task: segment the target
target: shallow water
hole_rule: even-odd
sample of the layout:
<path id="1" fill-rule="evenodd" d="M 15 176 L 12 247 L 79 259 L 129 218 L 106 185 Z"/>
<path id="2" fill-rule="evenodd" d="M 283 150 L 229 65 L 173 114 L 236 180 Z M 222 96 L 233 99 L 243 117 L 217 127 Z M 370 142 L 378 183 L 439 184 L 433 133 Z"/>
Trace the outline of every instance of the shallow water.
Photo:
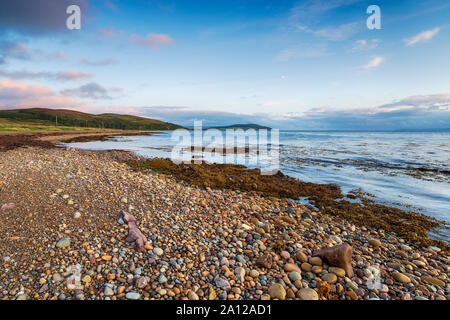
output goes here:
<path id="1" fill-rule="evenodd" d="M 335 183 L 341 186 L 344 192 L 360 188 L 365 192 L 372 194 L 377 201 L 402 207 L 411 206 L 425 214 L 450 222 L 450 132 L 428 132 L 422 133 L 400 132 L 327 132 L 279 131 L 280 153 L 279 167 L 284 173 L 308 182 L 321 183 Z M 70 143 L 69 146 L 83 149 L 100 150 L 116 149 L 133 151 L 142 156 L 170 158 L 172 149 L 177 142 L 170 139 L 171 135 L 167 132 L 150 136 L 115 137 L 107 141 L 98 141 L 82 143 Z M 450 230 L 446 229 L 432 236 L 446 241 L 450 240 Z M 234 160 L 234 162 L 256 167 L 261 164 L 249 164 L 249 158 Z M 259 155 L 251 154 L 251 158 Z"/>

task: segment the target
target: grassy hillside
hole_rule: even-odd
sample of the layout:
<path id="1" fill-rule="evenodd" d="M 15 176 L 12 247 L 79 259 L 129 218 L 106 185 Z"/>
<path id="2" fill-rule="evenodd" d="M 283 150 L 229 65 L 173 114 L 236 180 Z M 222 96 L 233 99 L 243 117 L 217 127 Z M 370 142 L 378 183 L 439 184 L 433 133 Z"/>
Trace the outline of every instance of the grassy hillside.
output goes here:
<path id="1" fill-rule="evenodd" d="M 11 120 L 3 118 L 0 118 L 0 132 L 15 132 L 38 131 L 62 131 L 60 132 L 67 131 L 94 131 L 92 132 L 103 131 L 107 132 L 110 131 L 115 131 L 117 130 L 109 129 L 90 128 L 59 126 L 44 124 L 43 122 L 35 121 L 19 121 Z"/>
<path id="2" fill-rule="evenodd" d="M 153 119 L 129 115 L 111 114 L 104 114 L 96 115 L 70 110 L 58 109 L 54 109 L 32 108 L 34 109 L 0 110 L 0 120 L 21 126 L 40 126 L 45 128 L 49 126 L 58 128 L 61 127 L 75 127 L 84 128 L 109 129 L 132 130 L 173 130 L 182 127 L 174 124 Z"/>

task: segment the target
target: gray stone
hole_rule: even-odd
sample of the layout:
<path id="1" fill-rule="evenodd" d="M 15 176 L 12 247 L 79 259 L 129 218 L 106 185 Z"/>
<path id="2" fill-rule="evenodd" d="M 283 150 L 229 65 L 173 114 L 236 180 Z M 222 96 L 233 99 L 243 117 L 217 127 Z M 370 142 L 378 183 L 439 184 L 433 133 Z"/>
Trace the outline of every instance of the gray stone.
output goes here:
<path id="1" fill-rule="evenodd" d="M 134 292 L 130 292 L 126 294 L 126 298 L 130 300 L 139 300 L 141 297 L 142 296 L 138 293 Z"/>
<path id="2" fill-rule="evenodd" d="M 70 238 L 66 237 L 61 239 L 57 242 L 56 247 L 60 248 L 64 248 L 70 246 L 71 243 Z"/>

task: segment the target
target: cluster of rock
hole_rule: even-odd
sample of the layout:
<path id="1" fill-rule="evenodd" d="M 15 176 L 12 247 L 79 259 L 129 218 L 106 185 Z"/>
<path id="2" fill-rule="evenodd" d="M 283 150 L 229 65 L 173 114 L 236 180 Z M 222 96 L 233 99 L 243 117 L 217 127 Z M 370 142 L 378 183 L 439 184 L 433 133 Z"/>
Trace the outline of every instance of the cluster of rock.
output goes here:
<path id="1" fill-rule="evenodd" d="M 114 161 L 117 157 L 111 153 L 31 148 L 12 150 L 1 154 L 0 171 L 0 204 L 15 204 L 1 207 L 0 217 L 0 299 L 146 299 L 211 299 L 296 299 L 307 300 L 348 299 L 357 300 L 418 299 L 445 300 L 449 298 L 449 277 L 450 261 L 446 251 L 436 247 L 420 248 L 391 234 L 354 225 L 342 219 L 312 211 L 295 201 L 227 190 L 215 190 L 193 187 L 165 175 L 134 172 L 126 164 Z"/>

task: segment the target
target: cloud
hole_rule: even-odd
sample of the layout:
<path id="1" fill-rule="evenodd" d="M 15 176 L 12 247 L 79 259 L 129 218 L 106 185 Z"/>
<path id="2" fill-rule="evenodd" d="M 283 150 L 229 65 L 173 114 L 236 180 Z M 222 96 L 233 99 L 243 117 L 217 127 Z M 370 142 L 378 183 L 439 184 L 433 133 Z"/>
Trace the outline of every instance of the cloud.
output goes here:
<path id="1" fill-rule="evenodd" d="M 341 7 L 350 5 L 355 3 L 360 0 L 308 0 L 300 2 L 290 9 L 290 14 L 289 19 L 298 22 L 316 20 L 317 17 L 322 15 L 327 12 Z"/>
<path id="2" fill-rule="evenodd" d="M 403 40 L 406 44 L 406 46 L 414 46 L 417 44 L 427 42 L 440 32 L 441 29 L 438 27 L 431 30 L 429 30 L 422 32 L 411 38 Z"/>
<path id="3" fill-rule="evenodd" d="M 157 8 L 167 13 L 172 13 L 175 11 L 176 5 L 175 3 L 167 3 L 167 1 L 151 0 L 149 0 L 150 5 L 151 4 L 155 4 Z"/>
<path id="4" fill-rule="evenodd" d="M 362 39 L 355 41 L 355 42 L 352 48 L 353 51 L 368 51 L 373 50 L 377 48 L 381 41 L 380 39 L 376 39 L 368 40 Z"/>
<path id="5" fill-rule="evenodd" d="M 58 59 L 62 60 L 66 59 L 67 56 L 65 51 L 61 50 L 58 50 L 54 52 L 49 56 L 56 59 Z"/>
<path id="6" fill-rule="evenodd" d="M 48 80 L 71 81 L 81 81 L 95 77 L 92 74 L 75 71 L 64 71 L 53 73 L 55 72 L 43 72 L 25 71 L 27 70 L 19 71 L 12 71 L 0 70 L 0 77 L 17 80 L 22 79 L 41 79 Z"/>
<path id="7" fill-rule="evenodd" d="M 378 57 L 374 57 L 371 61 L 370 59 L 369 63 L 361 67 L 364 69 L 372 69 L 378 67 L 384 62 L 385 58 L 380 56 L 376 56 Z"/>
<path id="8" fill-rule="evenodd" d="M 88 0 L 42 0 L 36 1 L 24 0 L 4 1 L 0 1 L 0 30 L 6 31 L 12 30 L 32 34 L 42 34 L 46 33 L 67 31 L 66 24 L 67 17 L 66 10 L 69 5 L 79 5 L 83 16 L 88 13 Z"/>
<path id="9" fill-rule="evenodd" d="M 440 93 L 442 94 L 424 95 L 419 95 L 413 96 L 394 102 L 390 104 L 383 105 L 374 109 L 378 112 L 383 112 L 395 110 L 398 108 L 410 107 L 409 108 L 425 107 L 450 111 L 450 93 Z"/>
<path id="10" fill-rule="evenodd" d="M 92 82 L 87 84 L 86 84 L 74 89 L 66 89 L 61 91 L 61 94 L 67 96 L 74 96 L 82 98 L 95 99 L 93 100 L 104 99 L 111 99 L 113 98 L 109 95 L 109 91 L 117 92 L 117 89 L 121 88 L 113 88 L 109 90 L 105 88 L 97 83 Z"/>
<path id="11" fill-rule="evenodd" d="M 92 74 L 75 71 L 61 71 L 63 72 L 59 72 L 56 74 L 56 78 L 57 80 L 74 81 L 81 81 L 92 78 L 95 76 Z"/>
<path id="12" fill-rule="evenodd" d="M 371 108 L 335 109 L 329 107 L 313 108 L 301 113 L 292 113 L 278 114 L 264 113 L 244 114 L 205 110 L 196 110 L 181 106 L 171 106 L 143 107 L 141 114 L 150 117 L 187 126 L 193 126 L 193 120 L 203 120 L 204 127 L 227 125 L 239 123 L 255 123 L 281 129 L 328 130 L 395 130 L 450 129 L 450 93 L 442 93 L 440 94 L 411 96 L 391 103 Z"/>
<path id="13" fill-rule="evenodd" d="M 326 45 L 322 44 L 318 45 L 299 46 L 291 48 L 285 49 L 279 52 L 275 59 L 280 62 L 284 62 L 295 59 L 313 58 L 318 57 L 326 56 L 328 53 Z"/>
<path id="14" fill-rule="evenodd" d="M 66 53 L 62 50 L 58 50 L 50 53 L 44 51 L 40 49 L 30 49 L 25 43 L 21 42 L 14 42 L 6 40 L 0 42 L 0 60 L 5 61 L 11 58 L 15 59 L 28 60 L 33 60 L 36 58 L 43 58 L 52 60 L 56 59 L 60 60 L 64 60 L 66 57 Z"/>
<path id="15" fill-rule="evenodd" d="M 362 24 L 358 21 L 359 22 L 352 22 L 344 24 L 337 26 L 328 27 L 320 29 L 313 31 L 312 30 L 308 31 L 318 36 L 325 38 L 329 40 L 338 41 L 346 39 L 351 36 L 358 32 L 362 28 Z"/>
<path id="16" fill-rule="evenodd" d="M 336 41 L 343 40 L 353 35 L 365 27 L 364 21 L 363 19 L 338 25 L 325 27 L 318 26 L 326 22 L 330 21 L 329 15 L 333 10 L 337 10 L 343 7 L 348 6 L 360 1 L 361 0 L 331 0 L 327 1 L 323 0 L 307 0 L 299 3 L 290 9 L 289 15 L 287 21 L 288 28 L 298 32 L 307 32 L 326 39 Z"/>
<path id="17" fill-rule="evenodd" d="M 97 34 L 98 36 L 111 39 L 111 38 L 120 37 L 124 35 L 126 33 L 123 31 L 117 31 L 112 28 L 102 28 L 98 30 Z"/>
<path id="18" fill-rule="evenodd" d="M 113 38 L 115 36 L 115 32 L 111 29 L 105 28 L 103 28 L 98 31 L 98 35 L 102 36 L 106 38 Z"/>
<path id="19" fill-rule="evenodd" d="M 3 61 L 7 59 L 8 58 L 13 58 L 25 60 L 29 60 L 31 57 L 31 51 L 24 43 L 20 42 L 13 42 L 4 40 L 0 42 L 0 57 Z"/>
<path id="20" fill-rule="evenodd" d="M 77 103 L 71 98 L 58 95 L 52 89 L 39 85 L 32 85 L 25 83 L 8 80 L 0 80 L 0 108 L 4 109 L 25 108 L 37 107 L 56 108 L 66 107 L 67 108 L 75 108 L 81 105 Z"/>
<path id="21" fill-rule="evenodd" d="M 90 60 L 86 58 L 82 58 L 81 60 L 80 58 L 80 63 L 85 65 L 94 66 L 108 66 L 113 65 L 119 63 L 115 59 L 109 58 L 93 61 L 95 60 Z"/>
<path id="22" fill-rule="evenodd" d="M 130 37 L 130 41 L 139 45 L 149 48 L 154 49 L 158 49 L 159 46 L 166 45 L 170 45 L 173 43 L 173 39 L 169 36 L 164 34 L 159 34 L 151 33 L 153 34 L 149 34 L 145 37 L 141 37 L 133 33 Z"/>

